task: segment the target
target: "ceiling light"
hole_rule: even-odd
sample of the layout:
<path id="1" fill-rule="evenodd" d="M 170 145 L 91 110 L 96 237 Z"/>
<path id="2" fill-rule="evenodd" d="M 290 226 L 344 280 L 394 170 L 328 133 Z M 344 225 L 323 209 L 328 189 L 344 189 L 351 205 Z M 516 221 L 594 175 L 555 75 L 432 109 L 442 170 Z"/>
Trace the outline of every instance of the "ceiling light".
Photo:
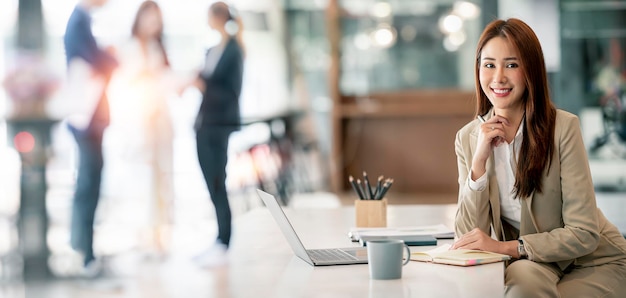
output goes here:
<path id="1" fill-rule="evenodd" d="M 462 29 L 463 25 L 463 21 L 459 16 L 452 14 L 450 14 L 440 18 L 439 22 L 439 26 L 441 31 L 447 34 L 454 32 L 460 31 Z"/>

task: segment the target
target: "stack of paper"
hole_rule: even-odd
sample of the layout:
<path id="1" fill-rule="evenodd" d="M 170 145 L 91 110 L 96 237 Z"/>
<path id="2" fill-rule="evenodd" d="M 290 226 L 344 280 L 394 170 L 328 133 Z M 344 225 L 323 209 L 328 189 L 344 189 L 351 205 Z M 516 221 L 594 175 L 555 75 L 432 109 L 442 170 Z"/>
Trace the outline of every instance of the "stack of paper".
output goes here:
<path id="1" fill-rule="evenodd" d="M 387 236 L 391 237 L 412 236 L 432 236 L 438 239 L 454 239 L 454 231 L 442 224 L 437 225 L 423 226 L 386 227 L 388 228 L 351 228 L 348 235 L 353 242 L 359 242 L 362 236 Z"/>
<path id="2" fill-rule="evenodd" d="M 430 235 L 417 235 L 395 236 L 375 236 L 361 235 L 359 242 L 361 246 L 366 246 L 368 241 L 393 240 L 402 240 L 406 245 L 411 246 L 430 246 L 437 245 L 437 239 Z"/>

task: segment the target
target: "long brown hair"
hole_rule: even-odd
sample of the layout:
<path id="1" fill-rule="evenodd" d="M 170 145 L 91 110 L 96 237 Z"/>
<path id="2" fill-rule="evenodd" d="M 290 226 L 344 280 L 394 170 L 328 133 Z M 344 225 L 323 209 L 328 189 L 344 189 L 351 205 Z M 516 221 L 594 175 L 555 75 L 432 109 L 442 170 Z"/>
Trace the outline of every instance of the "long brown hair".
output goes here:
<path id="1" fill-rule="evenodd" d="M 477 104 L 476 109 L 477 115 L 485 115 L 493 106 L 480 86 L 479 71 L 481 54 L 483 48 L 488 41 L 495 37 L 502 37 L 508 40 L 517 50 L 522 71 L 525 78 L 526 90 L 521 99 L 525 110 L 523 139 L 520 150 L 515 176 L 514 193 L 517 198 L 524 198 L 529 196 L 535 191 L 542 192 L 542 177 L 544 169 L 548 169 L 552 161 L 552 155 L 555 149 L 554 140 L 556 113 L 556 109 L 551 100 L 547 78 L 544 57 L 540 43 L 533 30 L 525 23 L 518 19 L 513 18 L 506 20 L 496 20 L 487 25 L 480 37 L 477 48 L 475 66 L 475 80 Z"/>
<path id="2" fill-rule="evenodd" d="M 139 22 L 144 13 L 152 9 L 157 10 L 162 16 L 161 10 L 158 4 L 151 0 L 147 0 L 142 3 L 138 9 L 132 26 L 131 33 L 133 37 L 138 37 L 139 31 L 138 33 L 139 27 Z M 165 48 L 163 44 L 163 23 L 161 19 L 161 27 L 159 28 L 156 40 L 163 57 L 165 66 L 170 66 Z"/>

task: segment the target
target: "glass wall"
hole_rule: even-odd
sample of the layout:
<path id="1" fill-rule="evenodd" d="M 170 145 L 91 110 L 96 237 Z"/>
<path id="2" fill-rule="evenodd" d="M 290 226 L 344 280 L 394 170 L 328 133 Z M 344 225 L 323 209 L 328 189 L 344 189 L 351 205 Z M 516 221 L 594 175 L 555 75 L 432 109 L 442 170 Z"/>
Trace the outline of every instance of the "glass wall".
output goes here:
<path id="1" fill-rule="evenodd" d="M 612 190 L 626 189 L 626 56 L 626 1 L 576 1 L 560 0 L 562 64 L 559 83 L 556 88 L 559 91 L 557 101 L 560 106 L 580 115 L 585 141 L 588 147 L 591 168 L 595 184 L 598 188 Z"/>
<path id="2" fill-rule="evenodd" d="M 366 94 L 370 92 L 383 92 L 435 88 L 473 89 L 473 55 L 480 28 L 480 8 L 476 3 L 465 1 L 346 1 L 340 1 L 342 12 L 342 41 L 342 65 L 341 90 L 343 94 Z"/>
<path id="3" fill-rule="evenodd" d="M 341 91 L 346 94 L 365 94 L 369 92 L 392 91 L 425 88 L 456 88 L 471 89 L 473 85 L 473 75 L 471 71 L 475 46 L 481 28 L 480 3 L 465 1 L 411 1 L 407 0 L 393 1 L 346 1 L 340 1 L 341 11 Z M 330 62 L 325 10 L 328 1 L 303 1 L 293 0 L 286 3 L 286 10 L 289 26 L 288 37 L 290 41 L 291 53 L 294 58 L 292 71 L 308 74 L 316 71 L 326 73 Z"/>
<path id="4" fill-rule="evenodd" d="M 429 0 L 423 1 L 400 0 L 390 1 L 364 0 L 340 0 L 339 4 L 340 10 L 340 90 L 343 95 L 364 95 L 383 92 L 398 92 L 423 89 L 450 89 L 471 90 L 474 84 L 472 67 L 475 47 L 482 24 L 482 1 Z M 330 151 L 331 131 L 329 114 L 333 106 L 329 92 L 329 68 L 331 63 L 329 37 L 329 21 L 326 10 L 331 1 L 323 0 L 312 1 L 302 0 L 285 1 L 287 45 L 293 89 L 297 99 L 314 112 L 317 131 L 324 152 Z M 488 12 L 494 14 L 494 8 Z"/>

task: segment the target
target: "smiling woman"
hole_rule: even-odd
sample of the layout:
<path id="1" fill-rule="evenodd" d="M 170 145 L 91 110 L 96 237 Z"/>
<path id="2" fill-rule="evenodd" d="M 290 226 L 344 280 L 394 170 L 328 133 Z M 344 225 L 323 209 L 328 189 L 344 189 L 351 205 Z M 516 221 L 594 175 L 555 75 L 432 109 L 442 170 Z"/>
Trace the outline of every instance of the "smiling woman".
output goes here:
<path id="1" fill-rule="evenodd" d="M 551 296 L 618 297 L 626 291 L 623 277 L 626 273 L 626 242 L 615 226 L 609 222 L 597 207 L 586 151 L 582 139 L 578 118 L 570 113 L 556 109 L 550 98 L 543 55 L 538 39 L 532 29 L 520 19 L 495 20 L 486 27 L 478 42 L 475 65 L 477 108 L 477 118 L 458 131 L 455 146 L 458 165 L 459 200 L 455 223 L 458 239 L 452 249 L 475 249 L 507 254 L 517 259 L 508 265 L 505 271 L 506 297 Z"/>
<path id="2" fill-rule="evenodd" d="M 489 139 L 502 138 L 512 143 L 521 125 L 525 125 L 525 133 L 521 135 L 522 140 L 519 150 L 519 165 L 515 171 L 515 193 L 521 197 L 530 196 L 534 190 L 541 191 L 540 177 L 546 164 L 549 164 L 554 145 L 550 142 L 533 142 L 528 140 L 536 139 L 548 140 L 554 137 L 554 128 L 555 108 L 551 102 L 542 50 L 538 39 L 530 27 L 518 19 L 510 19 L 509 23 L 491 23 L 482 34 L 477 45 L 475 74 L 476 78 L 477 115 L 486 115 L 489 111 L 498 116 L 487 122 L 504 123 L 506 125 L 495 125 L 496 130 L 489 135 Z M 472 177 L 481 176 L 483 167 L 474 164 L 477 173 L 472 173 Z M 476 154 L 480 160 L 486 160 L 487 149 Z M 531 152 L 542 152 L 547 153 L 535 155 Z M 524 45 L 537 45 L 532 47 Z"/>

